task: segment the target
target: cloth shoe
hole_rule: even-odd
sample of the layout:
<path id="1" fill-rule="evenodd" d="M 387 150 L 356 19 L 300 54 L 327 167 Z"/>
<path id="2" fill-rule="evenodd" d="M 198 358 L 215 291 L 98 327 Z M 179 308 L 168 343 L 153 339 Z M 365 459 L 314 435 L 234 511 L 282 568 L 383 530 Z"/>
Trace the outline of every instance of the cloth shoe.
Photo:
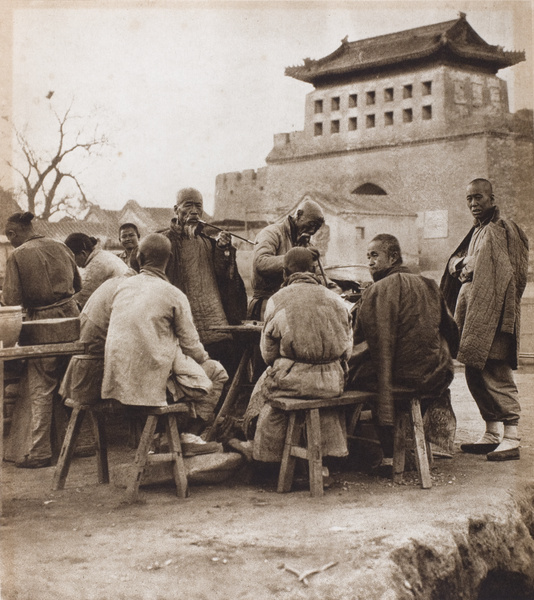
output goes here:
<path id="1" fill-rule="evenodd" d="M 486 454 L 496 449 L 501 441 L 502 437 L 500 430 L 500 422 L 486 422 L 486 431 L 476 442 L 461 444 L 460 448 L 464 453 L 479 454 Z"/>
<path id="2" fill-rule="evenodd" d="M 487 453 L 487 461 L 497 461 L 520 460 L 520 449 L 519 451 L 520 442 L 520 438 L 514 438 L 504 437 L 503 440 L 494 451 Z"/>
<path id="3" fill-rule="evenodd" d="M 214 442 L 207 442 L 198 436 L 190 433 L 184 433 L 180 435 L 180 439 L 183 455 L 185 457 L 214 453 L 223 451 L 222 443 Z"/>
<path id="4" fill-rule="evenodd" d="M 51 458 L 45 458 L 41 459 L 37 458 L 30 458 L 29 456 L 25 456 L 23 460 L 15 463 L 16 468 L 25 468 L 32 469 L 43 468 L 51 466 Z"/>

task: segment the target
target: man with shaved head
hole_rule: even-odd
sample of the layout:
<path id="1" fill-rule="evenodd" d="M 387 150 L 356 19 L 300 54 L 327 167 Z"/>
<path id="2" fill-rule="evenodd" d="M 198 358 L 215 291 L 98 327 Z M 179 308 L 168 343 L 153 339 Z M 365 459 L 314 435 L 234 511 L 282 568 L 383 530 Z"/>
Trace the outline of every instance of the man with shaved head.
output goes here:
<path id="1" fill-rule="evenodd" d="M 467 205 L 474 219 L 474 225 L 449 260 L 441 284 L 446 301 L 453 312 L 461 334 L 458 360 L 464 364 L 467 384 L 485 422 L 486 430 L 477 441 L 460 445 L 463 452 L 486 455 L 489 461 L 516 460 L 520 458 L 518 427 L 520 408 L 517 389 L 512 370 L 517 368 L 518 354 L 521 297 L 526 286 L 528 263 L 528 240 L 523 232 L 513 221 L 503 218 L 496 204 L 491 183 L 487 180 L 478 178 L 468 183 L 466 195 Z"/>
<path id="2" fill-rule="evenodd" d="M 321 284 L 313 272 L 313 253 L 307 248 L 294 247 L 283 256 L 284 286 L 267 301 L 265 320 L 260 343 L 262 357 L 269 366 L 257 382 L 244 418 L 244 428 L 249 439 L 254 438 L 253 455 L 255 460 L 266 462 L 277 462 L 281 460 L 287 426 L 287 415 L 271 407 L 270 401 L 275 398 L 318 398 L 335 397 L 343 392 L 345 380 L 345 362 L 352 350 L 352 332 L 349 311 L 339 296 Z M 347 451 L 341 415 L 335 410 L 321 411 L 321 426 L 324 455 L 345 456 Z M 257 427 L 254 435 L 256 419 Z"/>
<path id="3" fill-rule="evenodd" d="M 320 256 L 319 250 L 310 244 L 311 237 L 317 232 L 324 222 L 323 212 L 319 204 L 311 200 L 305 200 L 298 207 L 294 215 L 290 215 L 281 222 L 272 224 L 266 227 L 258 234 L 254 250 L 252 283 L 253 291 L 253 297 L 248 310 L 248 317 L 252 319 L 263 320 L 265 306 L 269 298 L 280 289 L 283 279 L 284 256 L 292 248 L 298 246 L 308 247 L 315 262 Z"/>
<path id="4" fill-rule="evenodd" d="M 199 365 L 204 365 L 210 358 L 201 342 L 193 321 L 190 305 L 185 294 L 167 281 L 165 271 L 171 252 L 171 242 L 164 235 L 156 233 L 147 235 L 139 244 L 138 255 L 140 274 L 124 280 L 113 296 L 107 337 L 105 342 L 104 373 L 102 388 L 102 398 L 113 398 L 126 405 L 163 406 L 168 402 L 167 388 L 169 375 L 176 370 L 177 351 L 191 358 Z M 218 397 L 210 401 L 210 406 L 200 405 L 196 415 L 206 423 L 210 421 Z"/>

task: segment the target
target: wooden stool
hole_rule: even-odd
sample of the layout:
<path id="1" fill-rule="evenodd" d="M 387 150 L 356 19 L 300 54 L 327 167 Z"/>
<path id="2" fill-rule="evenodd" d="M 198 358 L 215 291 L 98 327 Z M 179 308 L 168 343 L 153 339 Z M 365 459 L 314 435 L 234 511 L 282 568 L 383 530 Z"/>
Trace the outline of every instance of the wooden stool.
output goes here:
<path id="1" fill-rule="evenodd" d="M 107 439 L 105 427 L 105 414 L 116 414 L 124 410 L 123 406 L 115 401 L 103 401 L 92 404 L 82 404 L 67 400 L 64 404 L 73 409 L 69 421 L 53 477 L 52 490 L 60 490 L 64 488 L 79 433 L 86 413 L 90 414 L 95 435 L 98 478 L 99 483 L 109 483 L 109 475 L 107 449 Z"/>
<path id="2" fill-rule="evenodd" d="M 139 487 L 143 473 L 147 464 L 157 462 L 172 462 L 175 482 L 178 496 L 183 498 L 188 496 L 187 476 L 183 459 L 176 417 L 180 413 L 188 413 L 189 409 L 186 404 L 180 403 L 161 407 L 134 407 L 137 413 L 146 417 L 146 421 L 136 453 L 131 476 L 126 492 L 128 501 L 132 502 L 137 500 Z M 104 420 L 105 414 L 117 414 L 117 412 L 125 412 L 125 406 L 115 401 L 104 401 L 93 404 L 79 404 L 68 400 L 64 403 L 73 409 L 69 422 L 60 455 L 54 473 L 52 490 L 60 490 L 64 488 L 81 425 L 85 414 L 89 413 L 93 421 L 97 451 L 98 483 L 109 483 L 109 473 L 107 449 L 107 439 Z M 169 453 L 149 454 L 157 424 L 161 416 L 164 419 L 169 448 Z"/>
<path id="3" fill-rule="evenodd" d="M 313 497 L 323 495 L 322 455 L 320 420 L 320 409 L 333 409 L 356 404 L 356 421 L 364 403 L 377 397 L 374 393 L 359 391 L 348 391 L 337 397 L 324 399 L 297 399 L 281 398 L 270 401 L 273 407 L 288 413 L 289 419 L 279 477 L 277 492 L 290 492 L 293 480 L 296 458 L 300 458 L 308 461 L 309 471 L 310 492 Z M 307 441 L 305 446 L 300 445 L 302 437 Z"/>
<path id="4" fill-rule="evenodd" d="M 176 487 L 177 497 L 186 498 L 189 494 L 186 469 L 184 464 L 177 422 L 177 414 L 182 413 L 189 414 L 189 407 L 184 402 L 170 405 L 159 407 L 139 407 L 139 412 L 147 416 L 147 418 L 136 453 L 130 481 L 126 491 L 127 501 L 132 502 L 137 500 L 139 487 L 146 465 L 159 462 L 171 462 L 173 466 L 173 474 Z M 149 454 L 158 422 L 163 416 L 169 451 L 165 453 Z"/>
<path id="5" fill-rule="evenodd" d="M 394 442 L 393 457 L 393 480 L 397 483 L 401 482 L 404 475 L 406 451 L 406 433 L 410 430 L 413 440 L 413 447 L 421 488 L 428 489 L 432 486 L 430 471 L 430 466 L 432 459 L 432 454 L 426 441 L 420 404 L 420 398 L 413 392 L 402 390 L 394 390 L 395 410 Z"/>

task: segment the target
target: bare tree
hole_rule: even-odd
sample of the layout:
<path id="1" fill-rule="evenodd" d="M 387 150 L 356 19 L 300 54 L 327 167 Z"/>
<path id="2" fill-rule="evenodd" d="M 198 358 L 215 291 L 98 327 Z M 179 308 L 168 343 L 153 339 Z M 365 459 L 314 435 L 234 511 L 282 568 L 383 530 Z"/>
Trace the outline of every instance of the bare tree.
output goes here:
<path id="1" fill-rule="evenodd" d="M 57 139 L 55 145 L 45 158 L 39 156 L 30 143 L 28 137 L 15 127 L 16 138 L 25 161 L 25 166 L 20 168 L 13 163 L 8 161 L 8 165 L 14 169 L 23 179 L 23 192 L 26 197 L 28 209 L 42 219 L 47 220 L 56 213 L 61 212 L 72 214 L 90 204 L 78 178 L 66 164 L 66 158 L 84 152 L 88 155 L 96 154 L 108 141 L 106 136 L 98 133 L 96 127 L 91 135 L 87 135 L 83 130 L 74 128 L 74 133 L 72 125 L 76 118 L 71 113 L 71 106 L 61 115 L 52 109 L 58 124 Z M 70 181 L 74 184 L 75 192 L 64 191 L 66 181 Z"/>

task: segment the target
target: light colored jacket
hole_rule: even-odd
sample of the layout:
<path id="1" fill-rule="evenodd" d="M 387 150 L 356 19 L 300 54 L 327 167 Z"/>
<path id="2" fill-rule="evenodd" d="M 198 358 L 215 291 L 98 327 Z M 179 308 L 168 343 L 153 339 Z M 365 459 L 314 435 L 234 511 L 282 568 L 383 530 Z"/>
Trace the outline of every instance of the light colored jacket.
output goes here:
<path id="1" fill-rule="evenodd" d="M 295 245 L 292 239 L 290 222 L 289 217 L 282 222 L 270 225 L 261 230 L 256 239 L 256 245 L 254 249 L 252 283 L 254 298 L 269 298 L 280 289 L 283 282 L 283 263 L 285 254 Z"/>
<path id="2" fill-rule="evenodd" d="M 128 270 L 128 266 L 117 256 L 111 252 L 102 249 L 97 245 L 88 258 L 82 273 L 82 289 L 75 295 L 75 299 L 82 309 L 93 292 L 105 281 L 117 276 L 124 275 Z"/>
<path id="3" fill-rule="evenodd" d="M 176 345 L 180 345 L 182 351 L 200 364 L 209 359 L 200 340 L 193 322 L 190 306 L 185 294 L 168 282 L 163 273 L 143 269 L 139 275 L 128 278 L 119 286 L 113 298 L 112 308 L 105 348 L 105 365 L 102 392 L 102 398 L 113 398 L 127 405 L 162 406 L 166 404 L 166 387 L 176 354 Z"/>
<path id="4" fill-rule="evenodd" d="M 288 284 L 269 299 L 266 306 L 264 327 L 260 344 L 262 356 L 269 366 L 256 384 L 245 415 L 245 424 L 259 415 L 254 442 L 254 459 L 268 462 L 280 460 L 284 443 L 286 423 L 269 405 L 269 401 L 276 397 L 311 398 L 335 397 L 344 391 L 345 373 L 342 362 L 349 357 L 352 349 L 352 332 L 348 308 L 336 294 L 319 284 L 317 279 L 310 273 L 296 273 L 288 279 Z M 347 452 L 344 430 L 343 414 L 334 410 L 323 411 L 320 417 L 323 434 L 323 455 L 344 456 Z"/>

